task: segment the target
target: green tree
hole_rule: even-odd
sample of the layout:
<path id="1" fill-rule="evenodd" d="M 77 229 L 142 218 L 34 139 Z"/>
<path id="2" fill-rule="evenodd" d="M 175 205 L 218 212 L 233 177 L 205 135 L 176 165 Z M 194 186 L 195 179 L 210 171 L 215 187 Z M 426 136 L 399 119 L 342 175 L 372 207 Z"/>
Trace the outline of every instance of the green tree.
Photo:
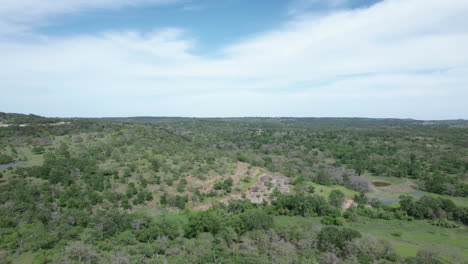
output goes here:
<path id="1" fill-rule="evenodd" d="M 345 196 L 343 192 L 339 190 L 332 190 L 329 195 L 329 199 L 328 197 L 329 202 L 332 206 L 339 207 L 341 207 L 344 202 Z"/>
<path id="2" fill-rule="evenodd" d="M 8 155 L 4 154 L 0 154 L 0 165 L 3 164 L 8 164 L 13 162 L 14 160 L 14 158 Z"/>
<path id="3" fill-rule="evenodd" d="M 317 174 L 315 182 L 322 185 L 329 185 L 331 184 L 331 180 L 330 175 L 324 172 L 325 171 L 321 171 Z"/>
<path id="4" fill-rule="evenodd" d="M 261 229 L 265 230 L 270 229 L 273 225 L 273 218 L 264 211 L 260 209 L 253 209 L 245 212 L 241 215 L 241 220 L 242 220 L 245 227 L 245 231 L 249 231 L 254 230 Z"/>
<path id="5" fill-rule="evenodd" d="M 166 207 L 168 203 L 167 198 L 167 194 L 165 193 L 163 193 L 163 195 L 161 195 L 160 199 L 160 203 L 162 207 Z"/>
<path id="6" fill-rule="evenodd" d="M 340 228 L 329 226 L 331 227 L 324 227 L 320 232 L 318 236 L 319 241 L 318 246 L 319 250 L 326 252 L 334 252 L 336 249 L 339 252 L 343 252 L 348 242 L 349 242 L 356 238 L 360 238 L 361 234 L 357 231 L 352 229 L 346 228 Z"/>

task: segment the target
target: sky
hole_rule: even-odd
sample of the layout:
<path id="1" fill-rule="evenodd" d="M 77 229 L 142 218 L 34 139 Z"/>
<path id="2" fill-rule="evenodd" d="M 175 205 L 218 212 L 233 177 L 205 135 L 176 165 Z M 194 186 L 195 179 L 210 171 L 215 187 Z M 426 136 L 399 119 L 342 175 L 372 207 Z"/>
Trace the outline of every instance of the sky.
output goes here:
<path id="1" fill-rule="evenodd" d="M 357 117 L 435 119 L 468 119 L 468 1 L 464 0 L 86 0 L 0 0 L 0 111 L 42 115 L 52 117 L 171 116 L 204 117 L 261 116 L 272 117 Z"/>

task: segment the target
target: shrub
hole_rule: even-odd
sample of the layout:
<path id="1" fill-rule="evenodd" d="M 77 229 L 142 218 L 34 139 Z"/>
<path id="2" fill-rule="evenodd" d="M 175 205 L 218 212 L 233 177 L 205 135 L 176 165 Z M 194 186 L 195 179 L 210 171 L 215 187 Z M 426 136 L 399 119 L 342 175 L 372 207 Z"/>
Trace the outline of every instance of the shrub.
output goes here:
<path id="1" fill-rule="evenodd" d="M 352 229 L 346 228 L 340 228 L 329 226 L 331 227 L 326 227 L 321 230 L 318 236 L 319 243 L 318 245 L 318 249 L 324 252 L 328 252 L 333 251 L 337 249 L 340 251 L 344 250 L 347 243 L 356 238 L 360 238 L 361 234 L 357 231 Z"/>
<path id="2" fill-rule="evenodd" d="M 246 229 L 245 231 L 248 231 L 260 229 L 266 230 L 272 227 L 273 223 L 273 218 L 265 213 L 263 210 L 259 209 L 253 209 L 245 212 L 241 215 L 241 219 Z"/>
<path id="3" fill-rule="evenodd" d="M 0 154 L 0 164 L 8 164 L 13 162 L 14 161 L 13 157 L 10 156 L 5 154 Z"/>
<path id="4" fill-rule="evenodd" d="M 332 190 L 329 196 L 329 201 L 330 205 L 337 207 L 341 207 L 341 206 L 344 202 L 345 196 L 343 192 L 339 190 Z"/>
<path id="5" fill-rule="evenodd" d="M 456 228 L 459 226 L 455 224 L 444 218 L 445 219 L 439 219 L 431 222 L 432 225 L 437 226 L 443 227 L 446 228 Z"/>
<path id="6" fill-rule="evenodd" d="M 342 226 L 344 223 L 345 222 L 343 217 L 336 217 L 330 216 L 326 216 L 321 219 L 321 223 L 325 225 L 333 225 Z"/>

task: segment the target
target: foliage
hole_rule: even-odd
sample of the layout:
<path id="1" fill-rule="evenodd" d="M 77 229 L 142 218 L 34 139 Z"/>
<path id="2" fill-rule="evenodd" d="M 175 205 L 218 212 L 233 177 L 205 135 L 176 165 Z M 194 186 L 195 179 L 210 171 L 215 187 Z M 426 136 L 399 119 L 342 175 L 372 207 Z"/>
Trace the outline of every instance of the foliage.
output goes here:
<path id="1" fill-rule="evenodd" d="M 13 162 L 14 160 L 14 158 L 8 155 L 0 153 L 0 165 L 3 164 L 8 164 Z"/>
<path id="2" fill-rule="evenodd" d="M 361 221 L 405 221 L 422 218 L 453 233 L 461 224 L 467 224 L 467 208 L 456 205 L 446 197 L 467 195 L 466 174 L 467 130 L 458 123 L 443 123 L 432 125 L 400 120 L 272 119 L 213 119 L 137 118 L 121 120 L 81 119 L 50 119 L 34 116 L 1 114 L 2 122 L 12 125 L 0 128 L 0 164 L 12 164 L 17 158 L 23 166 L 2 170 L 0 174 L 0 254 L 8 260 L 22 254 L 31 254 L 37 263 L 63 263 L 76 262 L 101 263 L 159 263 L 317 263 L 382 263 L 404 261 L 396 256 L 388 242 L 364 236 L 348 227 Z M 370 189 L 369 174 L 376 176 L 404 177 L 420 183 L 419 189 L 446 195 L 443 199 L 429 195 L 416 199 L 403 195 L 398 204 L 390 206 L 367 199 L 366 194 Z M 265 171 L 287 176 L 288 192 L 272 183 L 263 203 L 257 205 L 248 199 L 249 188 L 260 182 L 259 175 Z M 409 263 L 423 259 L 438 264 L 439 256 L 422 250 L 415 259 L 404 259 Z M 340 206 L 356 192 L 361 192 L 353 198 L 357 206 L 342 212 Z M 282 217 L 303 219 L 301 223 L 276 223 Z M 395 237 L 384 231 L 394 239 L 409 237 L 406 231 Z M 232 199 L 225 205 L 216 202 Z M 199 206 L 208 210 L 190 210 Z M 326 226 L 319 230 L 320 222 Z"/>
<path id="3" fill-rule="evenodd" d="M 342 255 L 345 254 L 344 250 L 348 242 L 356 238 L 360 238 L 361 234 L 357 231 L 347 228 L 328 227 L 324 227 L 318 235 L 318 249 L 325 252 L 336 252 Z"/>
<path id="4" fill-rule="evenodd" d="M 339 190 L 332 190 L 329 196 L 329 203 L 333 206 L 337 207 L 341 207 L 341 206 L 344 202 L 345 197 L 344 193 Z"/>

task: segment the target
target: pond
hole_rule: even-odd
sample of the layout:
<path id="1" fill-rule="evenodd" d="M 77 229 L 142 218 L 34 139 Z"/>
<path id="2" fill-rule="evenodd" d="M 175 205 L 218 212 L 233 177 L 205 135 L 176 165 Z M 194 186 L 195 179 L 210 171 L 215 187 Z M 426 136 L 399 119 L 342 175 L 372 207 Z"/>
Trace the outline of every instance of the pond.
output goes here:
<path id="1" fill-rule="evenodd" d="M 18 162 L 16 162 L 14 163 L 2 165 L 0 165 L 0 170 L 8 169 L 10 167 L 16 167 L 22 165 Z"/>
<path id="2" fill-rule="evenodd" d="M 377 181 L 373 181 L 372 184 L 377 187 L 382 187 L 389 186 L 392 184 L 388 182 Z"/>
<path id="3" fill-rule="evenodd" d="M 398 198 L 394 198 L 392 199 L 379 199 L 379 200 L 382 204 L 386 204 L 388 205 L 398 201 L 400 200 Z"/>

